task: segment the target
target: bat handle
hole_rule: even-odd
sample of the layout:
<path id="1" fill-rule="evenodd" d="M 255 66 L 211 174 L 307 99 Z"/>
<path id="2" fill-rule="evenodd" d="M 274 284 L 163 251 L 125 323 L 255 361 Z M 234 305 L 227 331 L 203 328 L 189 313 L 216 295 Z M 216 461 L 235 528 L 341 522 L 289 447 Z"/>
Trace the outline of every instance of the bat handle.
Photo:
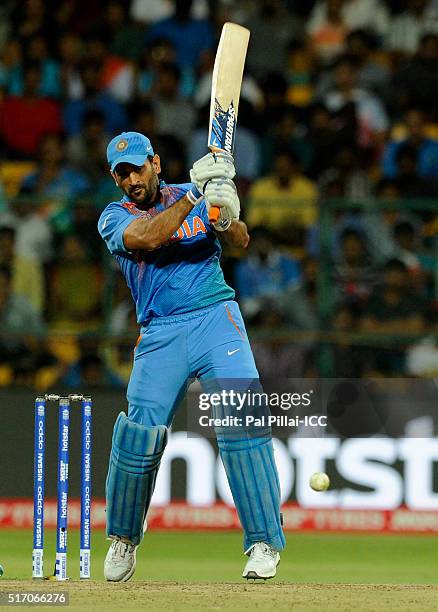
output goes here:
<path id="1" fill-rule="evenodd" d="M 214 206 L 210 206 L 209 213 L 209 219 L 210 223 L 215 223 L 219 220 L 220 212 L 220 207 Z"/>
<path id="2" fill-rule="evenodd" d="M 211 204 L 209 211 L 209 219 L 210 223 L 214 224 L 215 223 L 219 220 L 220 214 L 220 207 L 215 206 Z M 215 147 L 209 147 L 212 153 L 218 152 L 222 151 L 222 149 Z"/>

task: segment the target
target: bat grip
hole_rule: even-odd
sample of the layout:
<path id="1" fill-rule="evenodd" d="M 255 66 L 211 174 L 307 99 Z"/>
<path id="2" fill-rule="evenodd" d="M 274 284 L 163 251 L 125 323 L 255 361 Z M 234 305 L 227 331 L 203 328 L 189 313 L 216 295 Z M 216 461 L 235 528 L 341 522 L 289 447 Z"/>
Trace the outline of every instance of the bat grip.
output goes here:
<path id="1" fill-rule="evenodd" d="M 219 220 L 220 214 L 220 207 L 219 207 L 212 205 L 209 210 L 209 219 L 210 223 L 214 224 L 215 223 Z M 209 147 L 212 153 L 218 152 L 222 151 L 222 149 L 215 147 L 209 146 L 211 147 Z"/>
<path id="2" fill-rule="evenodd" d="M 219 220 L 220 212 L 220 208 L 216 206 L 211 206 L 209 210 L 209 219 L 210 223 L 215 223 Z"/>

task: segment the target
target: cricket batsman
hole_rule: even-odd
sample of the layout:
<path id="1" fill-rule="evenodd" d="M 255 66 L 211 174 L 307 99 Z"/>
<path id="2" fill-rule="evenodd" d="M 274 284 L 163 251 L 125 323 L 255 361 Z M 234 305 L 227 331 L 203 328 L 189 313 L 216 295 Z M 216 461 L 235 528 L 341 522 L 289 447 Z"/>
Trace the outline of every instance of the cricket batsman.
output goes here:
<path id="1" fill-rule="evenodd" d="M 160 158 L 145 135 L 126 131 L 112 139 L 107 148 L 107 157 L 112 177 L 123 193 L 123 198 L 106 206 L 99 219 L 98 229 L 108 248 L 118 262 L 135 301 L 140 334 L 134 353 L 133 367 L 127 390 L 128 414 L 120 412 L 114 428 L 106 487 L 107 536 L 112 540 L 105 560 L 104 573 L 107 581 L 128 581 L 135 571 L 137 548 L 143 538 L 145 521 L 162 456 L 166 446 L 168 428 L 185 393 L 190 379 L 197 378 L 205 390 L 212 380 L 225 379 L 258 380 L 258 374 L 238 304 L 234 300 L 234 292 L 225 282 L 220 264 L 221 239 L 235 247 L 247 248 L 249 237 L 246 226 L 239 218 L 240 205 L 234 182 L 235 170 L 233 157 L 227 153 L 207 154 L 192 166 L 189 183 L 169 185 L 160 180 Z M 274 577 L 285 543 L 280 514 L 280 490 L 271 436 L 228 435 L 217 432 L 218 447 L 244 533 L 244 552 L 249 557 L 243 572 L 243 578 L 264 579 Z M 213 204 L 221 209 L 218 221 L 212 224 L 209 220 L 209 207 Z"/>

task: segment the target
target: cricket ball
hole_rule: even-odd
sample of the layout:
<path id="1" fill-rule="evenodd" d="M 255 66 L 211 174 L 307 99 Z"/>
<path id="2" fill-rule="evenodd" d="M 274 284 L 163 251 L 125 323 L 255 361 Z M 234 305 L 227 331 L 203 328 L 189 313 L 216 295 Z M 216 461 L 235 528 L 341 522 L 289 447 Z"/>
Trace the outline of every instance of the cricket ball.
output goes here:
<path id="1" fill-rule="evenodd" d="M 323 472 L 318 472 L 311 475 L 309 482 L 311 488 L 316 491 L 320 492 L 325 491 L 329 488 L 330 484 L 330 480 L 327 474 Z"/>

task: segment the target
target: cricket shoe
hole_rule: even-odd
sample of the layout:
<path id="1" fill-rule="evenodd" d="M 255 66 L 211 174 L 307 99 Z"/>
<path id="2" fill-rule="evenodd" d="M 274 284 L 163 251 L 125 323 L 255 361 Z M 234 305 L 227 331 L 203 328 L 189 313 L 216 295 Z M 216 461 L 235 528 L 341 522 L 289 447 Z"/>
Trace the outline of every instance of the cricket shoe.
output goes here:
<path id="1" fill-rule="evenodd" d="M 268 544 L 264 542 L 257 542 L 245 552 L 250 556 L 243 572 L 242 577 L 248 579 L 266 579 L 274 577 L 276 574 L 276 569 L 280 561 L 280 554 Z"/>
<path id="2" fill-rule="evenodd" d="M 107 581 L 122 582 L 128 581 L 134 573 L 136 566 L 136 552 L 137 546 L 131 543 L 123 541 L 120 537 L 116 536 L 113 539 L 105 559 L 104 568 L 104 576 Z"/>

